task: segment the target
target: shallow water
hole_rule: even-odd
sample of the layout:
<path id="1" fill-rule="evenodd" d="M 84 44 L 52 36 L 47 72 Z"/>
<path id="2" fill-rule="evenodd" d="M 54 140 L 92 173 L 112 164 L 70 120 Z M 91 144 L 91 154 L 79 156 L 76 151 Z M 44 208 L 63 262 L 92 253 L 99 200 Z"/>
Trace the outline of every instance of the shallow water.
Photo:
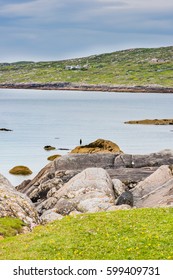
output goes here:
<path id="1" fill-rule="evenodd" d="M 46 145 L 51 145 L 57 148 L 67 148 L 71 149 L 78 145 L 81 138 L 84 145 L 99 138 L 108 139 L 118 144 L 125 153 L 137 153 L 141 154 L 145 153 L 156 152 L 166 148 L 173 149 L 173 126 L 156 126 L 130 125 L 124 124 L 124 121 L 149 118 L 173 118 L 172 111 L 173 95 L 169 94 L 127 93 L 78 92 L 66 91 L 18 90 L 9 90 L 5 89 L 0 91 L 0 128 L 8 128 L 14 130 L 10 132 L 0 131 L 0 172 L 10 180 L 15 186 L 28 177 L 10 175 L 8 171 L 15 165 L 27 165 L 33 172 L 31 178 L 38 173 L 39 170 L 48 163 L 47 157 L 54 154 L 64 154 L 68 151 L 55 151 L 47 152 L 42 148 Z"/>

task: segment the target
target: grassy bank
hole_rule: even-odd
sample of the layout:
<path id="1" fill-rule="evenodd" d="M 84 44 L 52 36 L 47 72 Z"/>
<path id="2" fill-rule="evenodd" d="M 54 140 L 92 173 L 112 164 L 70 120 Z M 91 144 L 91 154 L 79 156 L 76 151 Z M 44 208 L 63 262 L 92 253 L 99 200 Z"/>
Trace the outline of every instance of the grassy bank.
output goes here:
<path id="1" fill-rule="evenodd" d="M 21 220 L 9 217 L 3 217 L 5 218 L 0 218 L 0 235 L 1 239 L 4 238 L 14 236 L 21 233 L 22 231 L 22 227 L 23 229 L 24 224 Z"/>
<path id="2" fill-rule="evenodd" d="M 55 259 L 59 260 L 69 259 L 73 260 L 78 259 L 137 259 L 173 259 L 173 208 L 167 208 L 163 209 L 139 209 L 99 213 L 80 215 L 73 217 L 68 216 L 63 219 L 44 226 L 37 226 L 32 233 L 10 237 L 0 240 L 0 259 Z"/>
<path id="3" fill-rule="evenodd" d="M 165 47 L 161 48 L 144 48 L 119 51 L 107 54 L 97 55 L 82 58 L 60 61 L 40 62 L 36 63 L 32 62 L 22 62 L 7 64 L 9 63 L 0 63 L 0 83 L 39 83 L 62 82 L 81 83 L 98 85 L 101 84 L 109 85 L 142 86 L 154 85 L 168 87 L 173 87 L 173 47 Z M 69 69 L 71 65 L 73 69 Z"/>

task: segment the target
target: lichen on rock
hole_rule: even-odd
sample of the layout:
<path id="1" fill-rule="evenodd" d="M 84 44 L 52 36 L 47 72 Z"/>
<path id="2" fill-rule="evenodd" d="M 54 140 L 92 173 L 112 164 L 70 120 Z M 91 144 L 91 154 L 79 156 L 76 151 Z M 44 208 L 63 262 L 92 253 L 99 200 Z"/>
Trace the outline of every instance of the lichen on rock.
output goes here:
<path id="1" fill-rule="evenodd" d="M 62 156 L 58 154 L 55 155 L 52 155 L 47 158 L 47 160 L 52 161 Z"/>
<path id="2" fill-rule="evenodd" d="M 97 139 L 96 141 L 92 142 L 87 145 L 83 146 L 78 146 L 71 151 L 71 153 L 100 153 L 98 152 L 118 153 L 116 152 L 122 153 L 122 152 L 117 144 L 113 143 L 112 141 L 101 139 Z"/>
<path id="3" fill-rule="evenodd" d="M 24 166 L 16 166 L 12 168 L 9 172 L 10 174 L 17 175 L 31 175 L 32 173 L 32 172 L 28 167 Z"/>

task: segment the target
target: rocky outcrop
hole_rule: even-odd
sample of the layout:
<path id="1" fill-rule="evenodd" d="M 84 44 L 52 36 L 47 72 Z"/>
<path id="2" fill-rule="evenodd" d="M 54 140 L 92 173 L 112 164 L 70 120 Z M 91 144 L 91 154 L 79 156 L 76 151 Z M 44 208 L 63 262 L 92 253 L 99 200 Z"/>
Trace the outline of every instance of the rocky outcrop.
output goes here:
<path id="1" fill-rule="evenodd" d="M 162 205 L 166 206 L 170 203 L 171 193 L 172 172 L 170 167 L 173 162 L 173 151 L 169 150 L 165 150 L 158 153 L 154 153 L 146 155 L 133 155 L 114 153 L 73 154 L 69 154 L 56 159 L 41 170 L 37 176 L 33 180 L 24 182 L 16 188 L 30 197 L 43 221 L 49 221 L 61 218 L 62 216 L 87 212 L 106 211 L 111 211 L 121 209 L 129 209 L 132 207 L 148 207 L 147 205 L 157 206 Z M 167 202 L 159 202 L 156 198 L 152 204 L 151 195 L 156 191 L 161 194 L 165 187 L 167 191 L 165 198 Z"/>
<path id="2" fill-rule="evenodd" d="M 1 175 L 0 176 L 0 217 L 2 217 L 9 216 L 18 218 L 25 222 L 28 226 L 32 228 L 35 225 L 39 223 L 39 220 L 37 212 L 29 198 L 25 195 L 15 190 L 15 189 L 6 178 Z"/>
<path id="3" fill-rule="evenodd" d="M 101 139 L 97 139 L 97 140 L 87 145 L 83 146 L 78 146 L 70 152 L 73 153 L 100 153 L 100 152 L 104 153 L 108 152 L 109 153 L 120 153 L 122 152 L 117 144 L 113 143 L 112 141 Z"/>
<path id="4" fill-rule="evenodd" d="M 47 185 L 48 191 L 47 189 L 46 199 L 42 200 L 42 203 L 38 200 L 36 204 L 36 208 L 41 215 L 46 211 L 53 208 L 55 213 L 62 215 L 68 215 L 72 212 L 77 211 L 82 213 L 87 212 L 91 212 L 104 211 L 115 204 L 115 196 L 113 188 L 113 184 L 111 179 L 108 174 L 104 169 L 100 168 L 88 168 L 76 175 L 71 178 L 68 182 L 63 184 L 62 178 L 58 180 L 56 177 L 51 184 L 56 181 L 54 187 L 50 188 L 49 182 L 46 183 L 45 188 Z M 31 199 L 33 200 L 33 194 L 30 194 Z M 44 184 L 40 186 L 43 188 Z M 37 191 L 38 194 L 38 188 Z"/>
<path id="5" fill-rule="evenodd" d="M 134 202 L 134 206 L 139 207 L 144 207 L 173 206 L 173 170 L 172 166 L 164 165 L 160 167 L 152 174 L 143 181 L 139 182 L 135 188 L 132 191 Z"/>
<path id="6" fill-rule="evenodd" d="M 173 125 L 173 119 L 145 119 L 143 120 L 133 120 L 125 122 L 123 123 L 128 124 L 135 124 L 150 125 Z"/>
<path id="7" fill-rule="evenodd" d="M 23 182 L 19 187 L 18 185 L 17 190 L 26 194 L 32 199 L 34 203 L 43 202 L 47 197 L 47 192 L 53 190 L 55 186 L 55 182 L 61 182 L 62 185 L 68 182 L 74 176 L 87 168 L 95 167 L 96 168 L 102 168 L 106 170 L 112 179 L 118 179 L 124 183 L 128 188 L 134 188 L 136 184 L 152 174 L 158 167 L 164 164 L 173 164 L 173 151 L 169 150 L 164 150 L 164 151 L 147 155 L 136 155 L 120 154 L 116 153 L 114 154 L 110 153 L 80 154 L 69 154 L 61 157 L 55 160 L 44 167 L 33 180 Z M 57 188 L 59 188 L 58 184 L 56 183 Z"/>

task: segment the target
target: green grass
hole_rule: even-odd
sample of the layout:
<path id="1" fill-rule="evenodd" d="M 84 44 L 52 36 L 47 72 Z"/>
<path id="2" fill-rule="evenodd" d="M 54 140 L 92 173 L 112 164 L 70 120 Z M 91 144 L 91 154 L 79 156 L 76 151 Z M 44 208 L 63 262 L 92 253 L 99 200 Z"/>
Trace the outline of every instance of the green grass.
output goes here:
<path id="1" fill-rule="evenodd" d="M 173 259 L 173 208 L 167 208 L 151 209 L 146 209 L 120 210 L 118 211 L 79 215 L 75 217 L 67 216 L 63 219 L 46 225 L 36 227 L 32 233 L 8 238 L 0 241 L 0 259 L 36 259 L 45 260 L 50 259 L 63 260 L 67 259 L 71 260 L 82 259 L 80 260 L 89 259 L 125 259 L 130 260 L 139 259 Z"/>
<path id="2" fill-rule="evenodd" d="M 154 85 L 172 87 L 173 85 L 173 46 L 168 47 L 156 48 L 142 48 L 120 51 L 107 54 L 96 55 L 87 57 L 60 61 L 56 61 L 40 62 L 36 63 L 32 62 L 22 62 L 7 64 L 0 64 L 0 83 L 19 83 L 24 82 L 28 83 L 35 82 L 41 83 L 60 82 L 67 82 L 91 84 L 122 85 L 130 86 L 134 85 L 141 86 Z M 84 71 L 81 67 L 81 70 L 67 70 L 66 67 L 72 65 L 83 67 L 87 64 L 87 69 Z"/>
<path id="3" fill-rule="evenodd" d="M 20 220 L 16 218 L 6 217 L 2 218 L 0 218 L 0 236 L 3 237 L 8 237 L 15 236 L 15 235 L 20 233 L 22 232 L 22 228 L 25 224 Z"/>

